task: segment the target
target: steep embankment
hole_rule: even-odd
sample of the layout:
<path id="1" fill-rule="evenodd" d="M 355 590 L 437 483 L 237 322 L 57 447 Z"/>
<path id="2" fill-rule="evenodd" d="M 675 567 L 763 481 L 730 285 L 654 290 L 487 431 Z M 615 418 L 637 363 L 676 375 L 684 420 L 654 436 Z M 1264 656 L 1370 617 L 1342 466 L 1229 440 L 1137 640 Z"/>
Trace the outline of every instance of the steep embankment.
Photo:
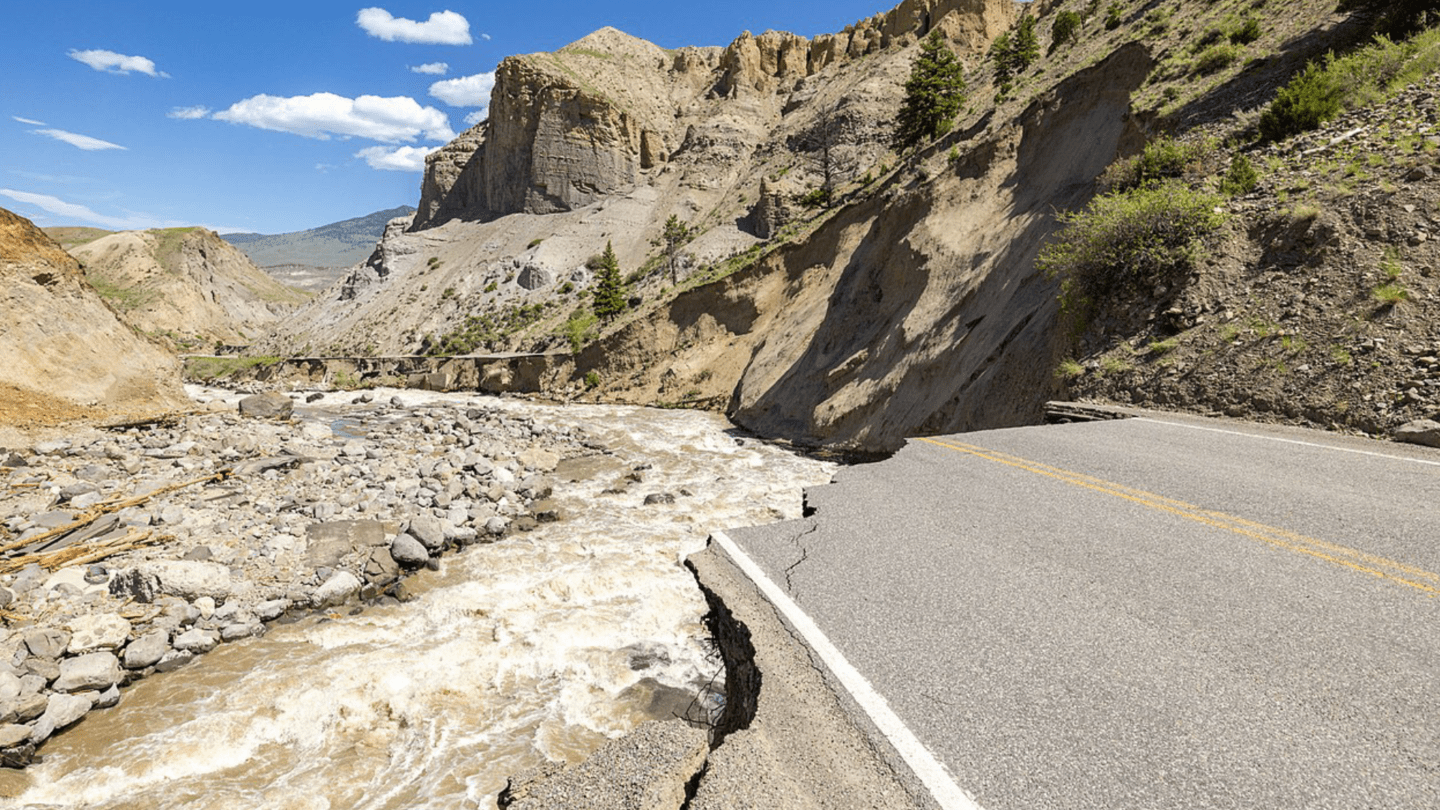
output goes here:
<path id="1" fill-rule="evenodd" d="M 132 325 L 144 332 L 164 336 L 181 347 L 218 342 L 247 344 L 253 336 L 273 326 L 281 315 L 307 299 L 305 294 L 281 284 L 260 270 L 239 250 L 203 227 L 113 233 L 73 247 L 70 252 L 80 261 L 90 282 Z"/>
<path id="2" fill-rule="evenodd" d="M 431 157 L 415 220 L 393 223 L 380 247 L 331 300 L 314 301 L 263 345 L 266 352 L 355 354 L 574 351 L 574 361 L 546 380 L 555 395 L 724 408 L 738 421 L 770 436 L 870 450 L 891 450 L 905 435 L 1038 421 L 1041 402 L 1062 390 L 1054 371 L 1072 347 L 1058 328 L 1057 286 L 1036 272 L 1035 259 L 1061 211 L 1081 209 L 1097 190 L 1100 172 L 1168 128 L 1225 127 L 1237 109 L 1262 104 L 1310 57 L 1354 37 L 1358 27 L 1325 0 L 1286 4 L 1241 2 L 1115 3 L 909 0 L 891 11 L 814 40 L 773 32 L 745 34 L 726 47 L 667 52 L 608 28 L 555 53 L 508 58 L 499 70 L 491 118 Z M 899 155 L 892 150 L 890 131 L 921 38 L 937 30 L 965 63 L 970 96 L 950 136 Z M 611 242 L 634 288 L 629 312 L 597 324 L 587 299 L 596 255 Z M 1036 55 L 1001 78 L 986 50 L 1025 13 L 1035 15 Z M 658 238 L 672 215 L 691 230 L 671 262 Z M 1063 12 L 1074 15 L 1074 36 L 1056 34 Z"/>
<path id="3" fill-rule="evenodd" d="M 911 59 L 902 48 L 937 26 L 974 60 L 1020 8 L 1010 0 L 908 0 L 899 9 L 862 21 L 841 33 L 809 39 L 786 33 L 744 34 L 725 48 L 685 48 L 670 52 L 615 30 L 603 29 L 554 53 L 509 57 L 498 70 L 490 118 L 430 157 L 415 222 L 389 230 L 379 250 L 334 296 L 309 305 L 265 343 L 265 351 L 354 354 L 497 349 L 558 349 L 593 338 L 601 329 L 584 318 L 595 258 L 611 242 L 642 299 L 653 302 L 678 279 L 690 286 L 733 269 L 774 238 L 790 236 L 805 210 L 796 200 L 830 181 L 833 190 L 873 182 L 889 151 L 888 130 Z M 661 266 L 654 242 L 672 215 L 693 230 L 673 271 Z"/>
<path id="4" fill-rule="evenodd" d="M 114 414 L 154 413 L 179 407 L 186 400 L 180 386 L 178 364 L 165 350 L 136 334 L 121 321 L 86 282 L 77 262 L 29 221 L 0 208 L 0 425 L 44 425 L 81 417 L 101 417 Z"/>
<path id="5" fill-rule="evenodd" d="M 1357 110 L 1314 132 L 1276 144 L 1258 145 L 1224 155 L 1214 144 L 1194 147 L 1215 165 L 1244 158 L 1257 167 L 1257 188 L 1223 203 L 1229 218 L 1203 265 L 1177 294 L 1137 297 L 1124 314 L 1101 317 L 1080 339 L 1075 361 L 1062 369 L 1073 397 L 1385 435 L 1414 420 L 1440 417 L 1440 222 L 1434 218 L 1440 198 L 1440 77 L 1432 76 L 1386 102 Z"/>

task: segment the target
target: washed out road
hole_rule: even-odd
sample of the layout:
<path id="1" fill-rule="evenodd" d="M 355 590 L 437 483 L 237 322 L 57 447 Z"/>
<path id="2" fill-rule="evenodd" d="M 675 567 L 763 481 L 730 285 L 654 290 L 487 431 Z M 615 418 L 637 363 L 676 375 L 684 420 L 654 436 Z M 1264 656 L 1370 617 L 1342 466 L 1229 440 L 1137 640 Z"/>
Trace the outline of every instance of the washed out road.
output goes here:
<path id="1" fill-rule="evenodd" d="M 976 804 L 989 810 L 1057 808 L 1440 808 L 1440 452 L 1318 433 L 1181 418 L 1156 418 L 991 431 L 912 441 L 889 462 L 844 469 L 833 485 L 809 490 L 810 519 L 725 533 L 810 618 Z"/>

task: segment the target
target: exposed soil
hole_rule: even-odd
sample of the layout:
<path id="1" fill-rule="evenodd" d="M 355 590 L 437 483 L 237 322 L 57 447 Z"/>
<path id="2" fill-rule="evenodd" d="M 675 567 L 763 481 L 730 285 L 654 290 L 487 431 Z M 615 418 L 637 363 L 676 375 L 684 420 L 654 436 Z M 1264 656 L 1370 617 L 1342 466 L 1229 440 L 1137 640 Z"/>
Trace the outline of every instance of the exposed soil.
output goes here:
<path id="1" fill-rule="evenodd" d="M 1126 315 L 1114 314 L 1098 319 L 1080 342 L 1083 372 L 1068 382 L 1075 397 L 1377 434 L 1440 412 L 1440 245 L 1436 239 L 1440 206 L 1439 76 L 1383 104 L 1345 115 L 1324 129 L 1252 152 L 1262 183 L 1253 193 L 1227 203 L 1232 218 L 1206 266 L 1178 293 L 1162 290 Z"/>

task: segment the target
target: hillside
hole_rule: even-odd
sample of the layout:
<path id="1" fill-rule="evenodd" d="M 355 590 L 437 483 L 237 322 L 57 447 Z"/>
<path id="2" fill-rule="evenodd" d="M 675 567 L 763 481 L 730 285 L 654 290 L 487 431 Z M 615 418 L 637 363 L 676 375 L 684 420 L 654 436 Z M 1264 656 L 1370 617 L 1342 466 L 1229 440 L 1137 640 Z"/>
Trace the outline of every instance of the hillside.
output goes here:
<path id="1" fill-rule="evenodd" d="M 1257 114 L 1309 60 L 1365 40 L 1372 18 L 1363 11 L 1337 12 L 1332 2 L 1066 2 L 908 0 L 899 7 L 815 40 L 774 32 L 742 36 L 726 47 L 667 51 L 607 28 L 557 52 L 508 58 L 499 68 L 490 118 L 430 157 L 414 224 L 392 226 L 374 255 L 333 293 L 306 306 L 263 343 L 268 352 L 347 354 L 575 350 L 574 361 L 546 385 L 557 396 L 719 408 L 758 433 L 807 443 L 887 451 L 907 435 L 1035 422 L 1047 398 L 1076 395 L 1165 404 L 1134 377 L 1073 374 L 1072 369 L 1107 365 L 1099 353 L 1135 335 L 1174 305 L 1178 286 L 1148 296 L 1116 302 L 1131 315 L 1080 324 L 1082 344 L 1060 308 L 1061 281 L 1036 268 L 1042 247 L 1056 239 L 1060 212 L 1085 210 L 1108 167 L 1173 133 L 1218 144 L 1195 182 L 1213 189 L 1233 147 L 1250 149 Z M 939 30 L 966 67 L 969 99 L 949 135 L 897 155 L 888 138 L 921 37 Z M 611 242 L 632 285 L 631 309 L 612 322 L 596 322 L 588 301 L 597 255 Z M 1002 32 L 1015 35 L 1024 13 L 1036 14 L 1039 53 L 1007 82 L 999 81 L 987 49 Z M 692 230 L 672 267 L 657 240 L 672 215 Z M 1267 255 L 1265 228 L 1243 223 L 1249 245 L 1235 261 Z M 1054 41 L 1062 11 L 1077 15 L 1076 36 Z M 1268 221 L 1261 202 L 1250 220 Z"/>
<path id="2" fill-rule="evenodd" d="M 298 232 L 270 235 L 251 233 L 223 234 L 221 238 L 242 250 L 258 266 L 262 267 L 283 283 L 312 291 L 319 291 L 343 275 L 338 269 L 349 267 L 368 258 L 391 220 L 402 217 L 412 217 L 416 209 L 409 205 L 394 208 Z"/>
<path id="3" fill-rule="evenodd" d="M 86 278 L 129 324 L 146 333 L 167 339 L 179 348 L 244 343 L 274 325 L 279 317 L 305 300 L 306 294 L 281 284 L 253 265 L 247 257 L 214 233 L 202 228 L 169 229 L 112 233 L 70 247 L 70 252 L 83 266 Z"/>
<path id="4" fill-rule="evenodd" d="M 162 347 L 137 335 L 121 321 L 86 282 L 77 262 L 28 220 L 0 208 L 0 426 L 54 425 L 71 419 L 150 414 L 178 408 L 187 401 L 180 386 L 178 363 Z"/>

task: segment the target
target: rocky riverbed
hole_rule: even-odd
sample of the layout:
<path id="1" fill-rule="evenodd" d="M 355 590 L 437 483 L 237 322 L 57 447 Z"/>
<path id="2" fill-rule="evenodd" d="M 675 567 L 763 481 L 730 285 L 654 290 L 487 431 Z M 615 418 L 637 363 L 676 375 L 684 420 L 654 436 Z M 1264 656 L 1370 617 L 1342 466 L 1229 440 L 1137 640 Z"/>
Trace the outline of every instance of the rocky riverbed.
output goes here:
<path id="1" fill-rule="evenodd" d="M 278 410 L 262 396 L 239 409 L 140 426 L 83 434 L 6 452 L 3 536 L 7 552 L 0 590 L 8 631 L 0 647 L 0 757 L 7 766 L 27 765 L 38 745 L 91 710 L 116 705 L 120 686 L 151 674 L 178 669 L 222 643 L 262 635 L 268 623 L 299 612 L 337 610 L 353 601 L 403 600 L 403 573 L 435 564 L 441 554 L 476 543 L 490 543 L 560 517 L 545 501 L 553 490 L 548 478 L 562 460 L 591 452 L 579 431 L 551 428 L 483 406 L 441 405 L 408 408 L 399 395 L 375 404 L 373 394 L 354 399 L 355 413 L 328 424 L 323 418 L 292 422 L 289 397 Z"/>
<path id="2" fill-rule="evenodd" d="M 29 806 L 131 806 L 135 789 L 170 785 L 178 768 L 205 785 L 252 756 L 299 769 L 319 733 L 349 762 L 357 742 L 389 734 L 371 773 L 346 775 L 360 785 L 394 781 L 381 762 L 444 755 L 451 778 L 437 782 L 418 772 L 405 790 L 367 788 L 334 806 L 397 806 L 442 795 L 487 806 L 511 772 L 548 761 L 574 761 L 647 719 L 706 711 L 695 699 L 715 675 L 700 620 L 705 605 L 677 558 L 701 546 L 708 526 L 780 518 L 800 508 L 800 487 L 826 480 L 832 468 L 735 435 L 714 415 L 587 406 L 565 408 L 470 396 L 395 392 L 270 395 L 277 412 L 237 407 L 241 394 L 201 392 L 203 412 L 166 422 L 90 431 L 1 451 L 0 541 L 5 630 L 0 636 L 0 737 L 7 766 L 31 765 L 0 788 Z M 376 681 L 408 668 L 429 674 L 454 666 L 440 695 L 375 696 Z M 266 748 L 278 714 L 305 745 L 280 757 Z M 242 793 L 257 802 L 283 775 L 247 775 Z M 229 731 L 200 729 L 205 713 L 249 718 Z M 455 734 L 485 737 L 496 761 L 476 764 L 475 738 L 448 748 Z M 371 728 L 358 732 L 350 700 L 372 701 Z M 294 654 L 293 670 L 275 671 L 292 649 L 324 649 L 324 660 Z M 362 657 L 333 637 L 370 634 Z M 400 729 L 434 724 L 431 738 L 405 741 Z M 225 750 L 218 764 L 196 765 L 197 753 Z M 98 739 L 132 734 L 123 745 L 90 743 L 91 728 Z M 201 806 L 182 772 L 188 800 L 165 806 Z M 317 704 L 335 708 L 337 716 L 316 721 Z M 148 762 L 114 752 L 152 750 Z"/>

